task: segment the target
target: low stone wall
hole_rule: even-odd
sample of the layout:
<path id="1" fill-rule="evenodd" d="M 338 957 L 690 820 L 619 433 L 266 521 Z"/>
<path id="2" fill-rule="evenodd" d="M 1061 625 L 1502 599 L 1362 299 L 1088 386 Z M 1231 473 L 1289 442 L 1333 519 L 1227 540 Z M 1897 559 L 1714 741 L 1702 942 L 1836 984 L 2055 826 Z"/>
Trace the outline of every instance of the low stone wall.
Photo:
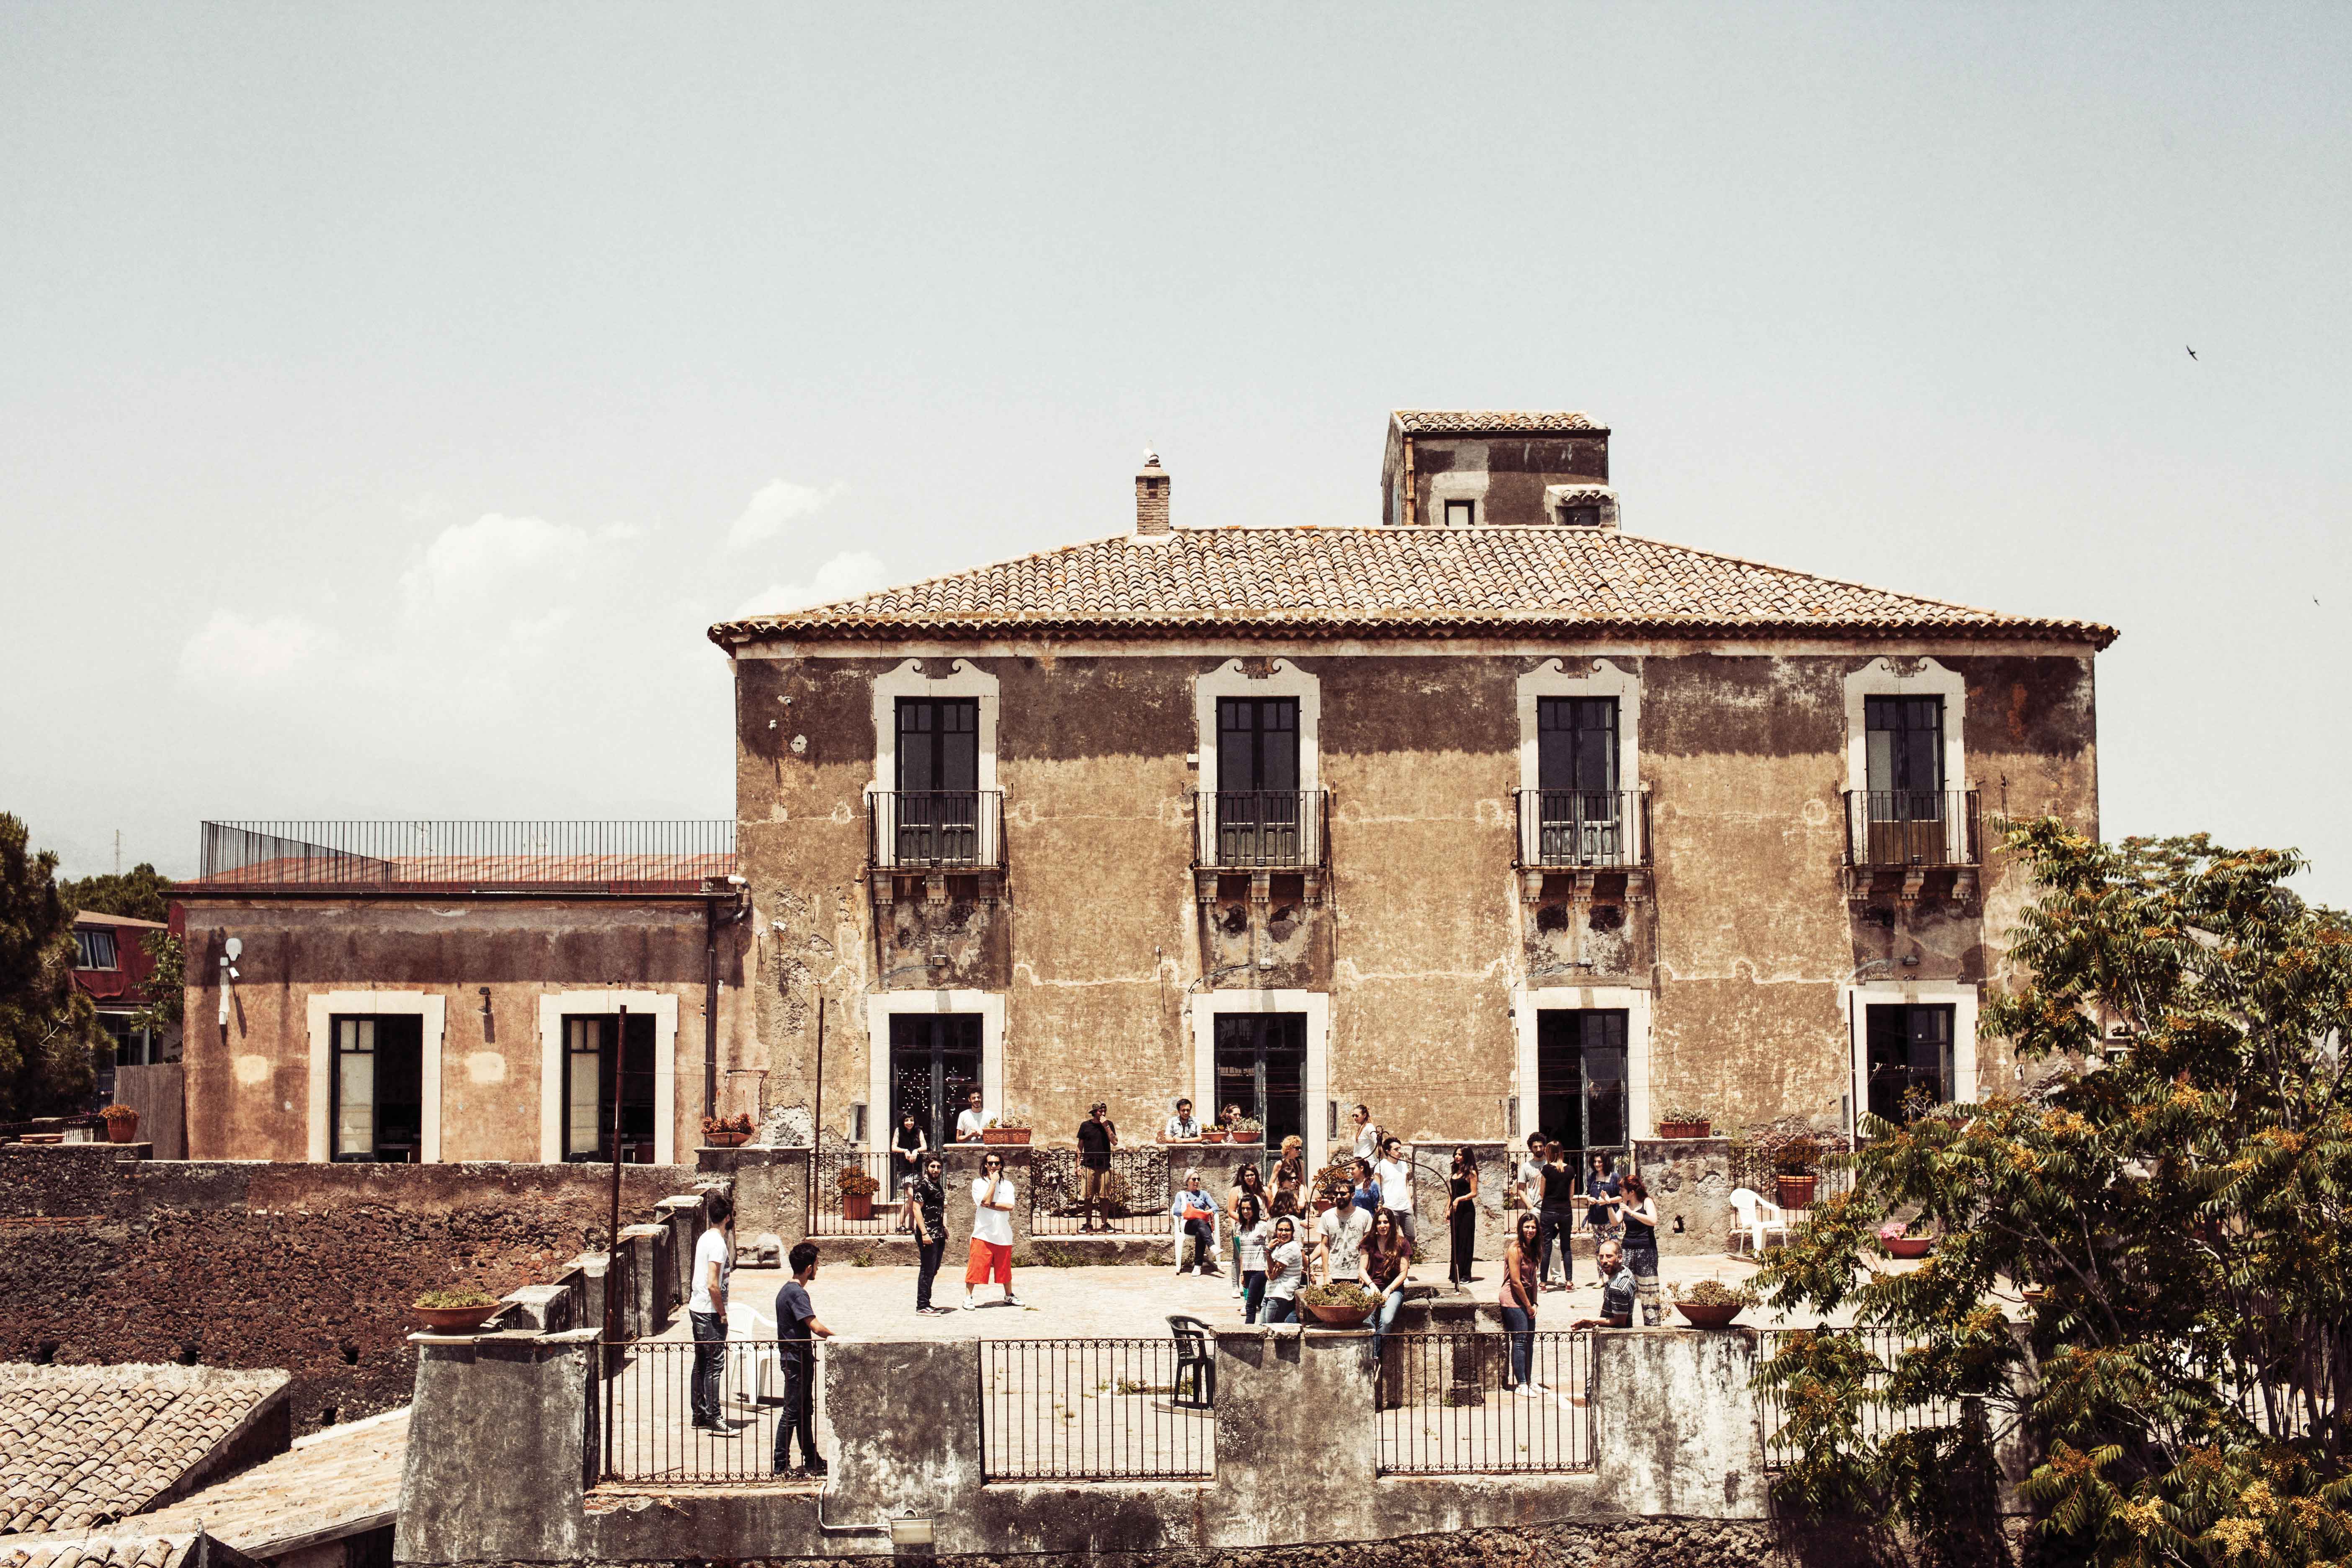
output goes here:
<path id="1" fill-rule="evenodd" d="M 610 1167 L 490 1163 L 400 1165 L 150 1161 L 145 1145 L 0 1146 L 0 1359 L 69 1363 L 155 1362 L 289 1370 L 296 1432 L 394 1407 L 407 1401 L 416 1375 L 409 1303 L 423 1290 L 474 1285 L 498 1294 L 557 1279 L 608 1221 Z M 659 1198 L 694 1190 L 695 1173 L 676 1167 L 624 1167 L 624 1225 L 654 1217 Z M 646 1269 L 677 1260 L 647 1237 Z"/>

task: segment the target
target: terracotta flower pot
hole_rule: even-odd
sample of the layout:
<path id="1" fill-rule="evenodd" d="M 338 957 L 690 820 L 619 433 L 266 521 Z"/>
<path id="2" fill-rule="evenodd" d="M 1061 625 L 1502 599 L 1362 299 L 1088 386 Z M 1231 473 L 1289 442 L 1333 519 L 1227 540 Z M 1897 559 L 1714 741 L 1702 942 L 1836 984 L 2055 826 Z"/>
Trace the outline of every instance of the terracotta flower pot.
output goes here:
<path id="1" fill-rule="evenodd" d="M 1885 1239 L 1884 1244 L 1892 1258 L 1913 1259 L 1927 1257 L 1935 1243 L 1931 1237 L 1904 1237 Z"/>
<path id="2" fill-rule="evenodd" d="M 125 1144 L 135 1142 L 139 1121 L 136 1114 L 106 1118 L 107 1137 L 110 1142 Z"/>
<path id="3" fill-rule="evenodd" d="M 1717 1330 L 1728 1327 L 1743 1309 L 1739 1304 L 1706 1304 L 1676 1301 L 1676 1309 L 1694 1329 Z"/>
<path id="4" fill-rule="evenodd" d="M 745 1143 L 751 1135 L 745 1131 L 712 1131 L 704 1135 L 705 1146 L 729 1148 L 738 1147 Z"/>
<path id="5" fill-rule="evenodd" d="M 1299 1303 L 1301 1310 L 1323 1326 L 1337 1328 L 1360 1328 L 1370 1315 L 1371 1308 L 1311 1304 L 1303 1301 Z"/>
<path id="6" fill-rule="evenodd" d="M 1230 1142 L 1238 1144 L 1256 1144 L 1262 1142 L 1264 1135 L 1262 1131 L 1231 1131 Z"/>
<path id="7" fill-rule="evenodd" d="M 429 1308 L 415 1304 L 412 1309 L 416 1317 L 428 1331 L 436 1332 L 461 1332 L 478 1328 L 504 1308 L 504 1302 L 495 1302 L 482 1306 L 453 1308 Z"/>
<path id="8" fill-rule="evenodd" d="M 1663 1139 L 1706 1138 L 1711 1132 L 1711 1121 L 1686 1121 L 1661 1122 L 1658 1126 L 1658 1136 Z"/>
<path id="9" fill-rule="evenodd" d="M 1222 1130 L 1209 1130 L 1203 1131 L 1201 1137 L 1201 1142 L 1221 1144 L 1226 1142 L 1226 1133 Z"/>
<path id="10" fill-rule="evenodd" d="M 1776 1177 L 1779 1205 L 1786 1210 L 1810 1208 L 1815 1196 L 1819 1177 L 1811 1174 L 1802 1175 L 1780 1174 Z"/>
<path id="11" fill-rule="evenodd" d="M 841 1196 L 842 1215 L 845 1221 L 866 1221 L 872 1219 L 873 1194 L 844 1192 Z"/>
<path id="12" fill-rule="evenodd" d="M 1030 1142 L 1032 1130 L 1027 1128 L 1000 1128 L 983 1129 L 982 1141 L 983 1144 L 1017 1145 L 1027 1145 Z"/>

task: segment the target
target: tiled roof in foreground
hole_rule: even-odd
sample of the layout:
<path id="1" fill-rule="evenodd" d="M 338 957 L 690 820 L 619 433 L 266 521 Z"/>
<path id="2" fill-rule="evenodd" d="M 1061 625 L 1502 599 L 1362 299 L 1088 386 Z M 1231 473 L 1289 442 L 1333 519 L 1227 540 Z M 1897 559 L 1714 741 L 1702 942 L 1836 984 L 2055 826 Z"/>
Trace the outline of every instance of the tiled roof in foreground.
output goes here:
<path id="1" fill-rule="evenodd" d="M 1445 410 L 1399 410 L 1392 411 L 1391 418 L 1405 435 L 1532 434 L 1597 431 L 1604 428 L 1581 411 Z"/>
<path id="2" fill-rule="evenodd" d="M 0 1363 L 0 1537 L 23 1532 L 89 1530 L 139 1513 L 181 1483 L 281 1394 L 289 1380 L 285 1372 L 154 1365 L 37 1365 Z"/>
<path id="3" fill-rule="evenodd" d="M 2115 631 L 2092 622 L 2021 617 L 1851 584 L 1607 530 L 1494 525 L 1465 528 L 1230 528 L 1176 531 L 1171 537 L 1142 541 L 1125 535 L 1061 548 L 813 608 L 719 623 L 709 634 L 722 646 L 764 637 L 835 640 L 1033 636 L 1134 637 L 1204 635 L 1294 639 L 1648 634 L 1691 637 L 1854 638 L 1895 635 L 2046 640 L 2107 646 Z"/>

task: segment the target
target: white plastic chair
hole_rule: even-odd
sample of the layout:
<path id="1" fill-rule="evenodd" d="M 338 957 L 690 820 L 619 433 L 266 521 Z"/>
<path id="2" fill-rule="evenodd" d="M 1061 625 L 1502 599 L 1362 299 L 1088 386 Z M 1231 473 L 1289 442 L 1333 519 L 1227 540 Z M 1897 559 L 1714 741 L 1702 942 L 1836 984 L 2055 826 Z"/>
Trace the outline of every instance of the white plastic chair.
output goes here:
<path id="1" fill-rule="evenodd" d="M 1190 1237 L 1185 1230 L 1186 1215 L 1179 1209 L 1171 1207 L 1171 1215 L 1172 1250 L 1177 1272 L 1183 1273 Z M 1213 1236 L 1210 1256 L 1223 1270 L 1223 1212 L 1213 1205 L 1207 1215 Z"/>
<path id="2" fill-rule="evenodd" d="M 1749 1189 L 1738 1188 L 1730 1195 L 1730 1202 L 1738 1216 L 1738 1225 L 1748 1232 L 1754 1252 L 1760 1257 L 1765 1249 L 1767 1234 L 1778 1233 L 1785 1240 L 1790 1231 L 1785 1211 Z"/>

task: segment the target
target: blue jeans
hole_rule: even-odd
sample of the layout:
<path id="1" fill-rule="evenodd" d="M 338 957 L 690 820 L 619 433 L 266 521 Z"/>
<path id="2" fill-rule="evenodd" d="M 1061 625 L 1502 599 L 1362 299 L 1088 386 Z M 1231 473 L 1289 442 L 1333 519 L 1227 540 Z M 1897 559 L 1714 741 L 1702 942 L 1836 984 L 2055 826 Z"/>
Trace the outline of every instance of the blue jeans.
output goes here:
<path id="1" fill-rule="evenodd" d="M 1296 1297 L 1277 1297 L 1265 1300 L 1263 1321 L 1268 1325 L 1299 1321 Z"/>
<path id="2" fill-rule="evenodd" d="M 695 1344 L 690 1387 L 691 1417 L 696 1426 L 715 1426 L 720 1418 L 721 1369 L 725 1354 L 726 1324 L 717 1313 L 688 1312 Z"/>
<path id="3" fill-rule="evenodd" d="M 1503 1304 L 1500 1309 L 1501 1317 L 1509 1342 L 1511 1385 L 1515 1388 L 1529 1383 L 1533 1344 L 1534 1316 L 1524 1309 Z"/>
<path id="4" fill-rule="evenodd" d="M 1245 1324 L 1255 1323 L 1265 1300 L 1266 1275 L 1264 1270 L 1248 1270 L 1242 1275 L 1242 1286 Z"/>
<path id="5" fill-rule="evenodd" d="M 1391 1331 L 1403 1301 L 1402 1289 L 1382 1297 L 1371 1318 L 1373 1331 L 1371 1352 L 1375 1364 L 1379 1364 L 1386 1336 Z"/>

